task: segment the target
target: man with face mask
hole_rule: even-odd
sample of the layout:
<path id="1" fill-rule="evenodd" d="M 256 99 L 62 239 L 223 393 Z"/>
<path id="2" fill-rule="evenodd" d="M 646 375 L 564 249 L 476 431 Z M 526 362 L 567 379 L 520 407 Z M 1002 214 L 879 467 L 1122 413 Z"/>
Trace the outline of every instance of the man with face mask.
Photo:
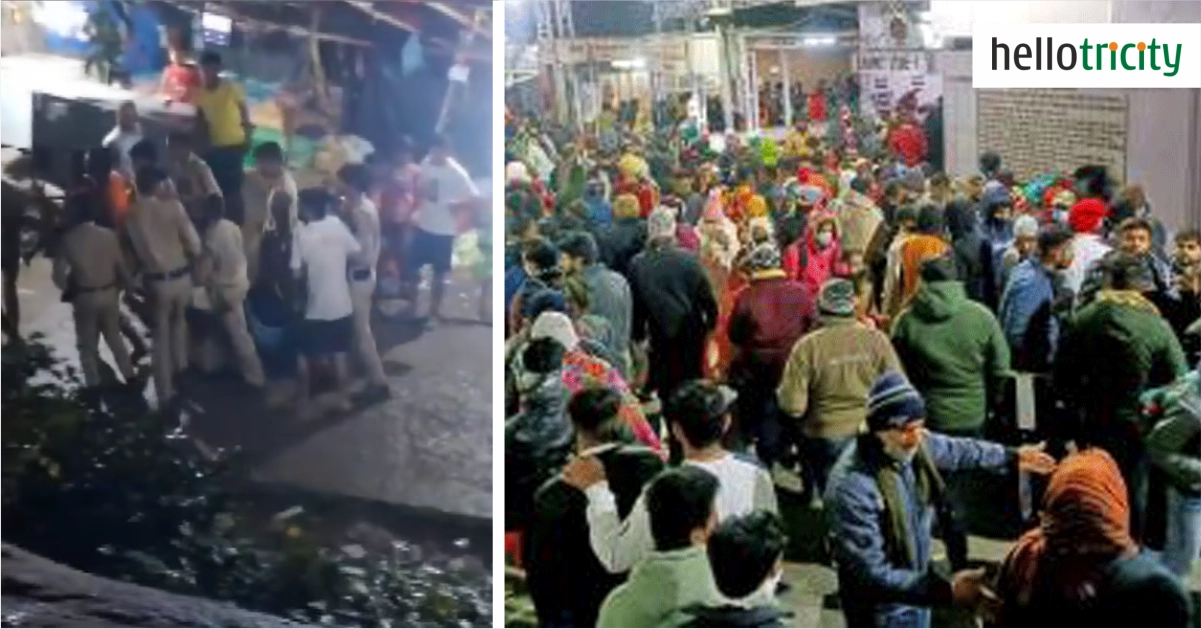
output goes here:
<path id="1" fill-rule="evenodd" d="M 1038 236 L 1037 254 L 1018 263 L 1013 269 L 999 306 L 998 317 L 1013 354 L 1013 367 L 1019 371 L 1044 372 L 1050 368 L 1058 343 L 1062 317 L 1066 316 L 1071 307 L 1072 295 L 1064 284 L 1064 271 L 1071 265 L 1072 257 L 1071 247 L 1072 233 L 1055 225 L 1043 229 Z"/>
<path id="2" fill-rule="evenodd" d="M 941 522 L 947 517 L 942 472 L 982 468 L 1004 474 L 1015 466 L 1022 471 L 1044 474 L 1052 471 L 1056 462 L 1039 445 L 1010 448 L 980 440 L 949 437 L 924 430 L 925 403 L 900 372 L 886 372 L 873 385 L 867 404 L 867 433 L 861 434 L 846 450 L 832 472 L 826 495 L 828 525 L 838 569 L 841 603 L 849 627 L 930 627 L 932 606 L 952 604 L 970 609 L 995 597 L 985 584 L 984 568 L 960 571 L 949 580 L 935 573 L 931 561 L 933 523 L 936 508 Z"/>

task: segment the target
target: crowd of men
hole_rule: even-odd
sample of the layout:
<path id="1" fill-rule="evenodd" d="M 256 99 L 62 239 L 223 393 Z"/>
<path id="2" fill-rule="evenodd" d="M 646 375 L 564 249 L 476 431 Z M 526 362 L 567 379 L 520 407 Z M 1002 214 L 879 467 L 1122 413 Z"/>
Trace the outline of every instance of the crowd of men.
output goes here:
<path id="1" fill-rule="evenodd" d="M 998 154 L 981 155 L 979 173 L 954 179 L 930 166 L 928 126 L 910 98 L 879 121 L 862 121 L 848 103 L 829 103 L 840 114 L 827 125 L 800 119 L 781 141 L 729 133 L 716 145 L 689 120 L 647 131 L 608 121 L 583 134 L 510 113 L 506 119 L 505 523 L 508 558 L 523 570 L 541 626 L 786 626 L 788 611 L 777 604 L 787 531 L 821 538 L 838 576 L 840 605 L 848 626 L 930 626 L 934 607 L 961 608 L 999 626 L 1186 626 L 1191 604 L 1184 585 L 1201 549 L 1201 381 L 1197 369 L 1201 331 L 1201 232 L 1159 221 L 1149 202 L 1155 191 L 1116 183 L 1102 166 L 1016 179 Z M 1035 489 L 1036 513 L 996 571 L 970 567 L 964 510 L 972 484 L 967 470 L 985 470 Z M 799 530 L 781 518 L 777 497 L 800 473 L 801 499 L 823 514 L 823 530 Z M 932 558 L 935 534 L 946 543 L 946 562 Z M 996 518 L 1018 510 L 996 499 Z"/>
<path id="2" fill-rule="evenodd" d="M 315 367 L 330 366 L 337 409 L 388 399 L 390 394 L 371 325 L 379 266 L 399 275 L 399 296 L 409 301 L 408 314 L 416 315 L 420 271 L 431 265 L 429 317 L 442 320 L 444 285 L 451 268 L 454 238 L 481 207 L 478 190 L 443 138 L 436 139 L 422 162 L 404 141 L 393 154 L 373 153 L 366 164 L 347 163 L 324 185 L 299 190 L 278 142 L 258 143 L 252 149 L 253 169 L 243 168 L 253 133 L 243 89 L 223 76 L 220 55 L 210 52 L 201 57 L 196 84 L 170 97 L 196 105 L 195 126 L 178 124 L 165 140 L 147 137 L 133 102 L 120 105 L 117 123 L 102 145 L 77 156 L 71 184 L 59 209 L 36 185 L 21 195 L 18 179 L 29 179 L 27 159 L 5 173 L 5 332 L 19 336 L 19 303 L 15 289 L 18 271 L 37 248 L 22 252 L 24 234 L 40 231 L 41 250 L 53 258 L 53 280 L 72 307 L 84 384 L 94 391 L 110 386 L 102 377 L 98 340 L 105 338 L 123 386 L 140 391 L 144 381 L 135 365 L 147 353 L 159 408 L 178 410 L 180 381 L 196 370 L 213 371 L 230 362 L 248 386 L 262 391 L 269 373 L 296 378 L 300 390 L 290 399 L 301 417 L 314 414 L 313 384 L 323 380 Z M 123 308 L 125 302 L 151 330 L 149 348 Z M 363 379 L 351 378 L 350 355 L 360 363 Z"/>

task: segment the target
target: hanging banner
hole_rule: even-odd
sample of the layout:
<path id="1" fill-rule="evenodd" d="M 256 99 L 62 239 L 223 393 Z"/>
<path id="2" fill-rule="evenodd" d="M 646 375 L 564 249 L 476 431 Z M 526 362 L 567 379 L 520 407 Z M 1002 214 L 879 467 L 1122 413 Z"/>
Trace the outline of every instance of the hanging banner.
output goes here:
<path id="1" fill-rule="evenodd" d="M 941 75 L 931 73 L 932 52 L 925 50 L 916 5 L 902 3 L 868 2 L 858 4 L 860 46 L 855 62 L 861 90 L 860 106 L 863 113 L 870 117 L 882 117 L 894 111 L 899 100 L 909 93 L 916 92 L 918 106 L 933 104 L 942 94 Z"/>
<path id="2" fill-rule="evenodd" d="M 900 50 L 872 50 L 860 49 L 856 59 L 856 70 L 863 71 L 929 72 L 932 66 L 932 53 L 928 51 Z"/>
<path id="3" fill-rule="evenodd" d="M 911 92 L 916 92 L 917 103 L 919 107 L 934 104 L 942 95 L 942 76 L 938 74 L 928 74 L 921 72 L 860 71 L 859 75 L 861 88 L 861 103 L 880 115 L 894 110 L 899 99 Z"/>

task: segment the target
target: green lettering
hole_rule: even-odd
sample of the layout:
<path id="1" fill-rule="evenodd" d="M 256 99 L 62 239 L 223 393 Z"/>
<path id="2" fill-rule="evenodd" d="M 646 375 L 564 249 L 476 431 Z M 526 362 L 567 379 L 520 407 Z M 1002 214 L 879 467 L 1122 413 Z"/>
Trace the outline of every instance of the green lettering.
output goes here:
<path id="1" fill-rule="evenodd" d="M 1127 63 L 1125 55 L 1128 49 L 1136 48 L 1136 44 L 1125 44 L 1120 48 L 1121 54 L 1121 63 L 1123 68 L 1127 70 L 1135 70 L 1136 67 Z"/>
<path id="2" fill-rule="evenodd" d="M 1178 73 L 1182 55 L 1182 44 L 1177 44 L 1175 64 L 1173 63 L 1169 54 L 1168 44 L 1163 44 L 1164 58 L 1164 62 L 1165 66 L 1171 68 L 1172 72 L 1165 72 L 1163 76 L 1173 77 Z"/>

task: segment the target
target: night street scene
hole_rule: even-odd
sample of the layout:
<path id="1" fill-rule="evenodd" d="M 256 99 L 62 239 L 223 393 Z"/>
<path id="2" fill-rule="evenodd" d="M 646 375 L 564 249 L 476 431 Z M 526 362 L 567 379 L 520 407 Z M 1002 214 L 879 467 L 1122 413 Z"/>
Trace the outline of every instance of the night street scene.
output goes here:
<path id="1" fill-rule="evenodd" d="M 0 115 L 3 150 L 3 626 L 60 627 L 492 626 L 491 230 L 492 4 L 484 0 L 425 2 L 323 0 L 311 2 L 3 2 Z"/>
<path id="2" fill-rule="evenodd" d="M 1201 34 L 1201 2 L 1157 0 L 833 2 L 817 0 L 511 0 L 505 3 L 504 496 L 505 624 L 514 627 L 998 627 L 1201 626 L 1201 97 L 1195 74 L 1175 89 L 1113 89 L 1113 80 L 1077 90 L 1058 86 L 974 89 L 973 54 L 1011 50 L 1015 65 L 1036 45 L 972 40 L 982 26 L 1020 37 L 1062 29 L 1055 46 L 1090 29 L 1130 33 L 1129 55 L 1164 51 L 1164 28 Z"/>

